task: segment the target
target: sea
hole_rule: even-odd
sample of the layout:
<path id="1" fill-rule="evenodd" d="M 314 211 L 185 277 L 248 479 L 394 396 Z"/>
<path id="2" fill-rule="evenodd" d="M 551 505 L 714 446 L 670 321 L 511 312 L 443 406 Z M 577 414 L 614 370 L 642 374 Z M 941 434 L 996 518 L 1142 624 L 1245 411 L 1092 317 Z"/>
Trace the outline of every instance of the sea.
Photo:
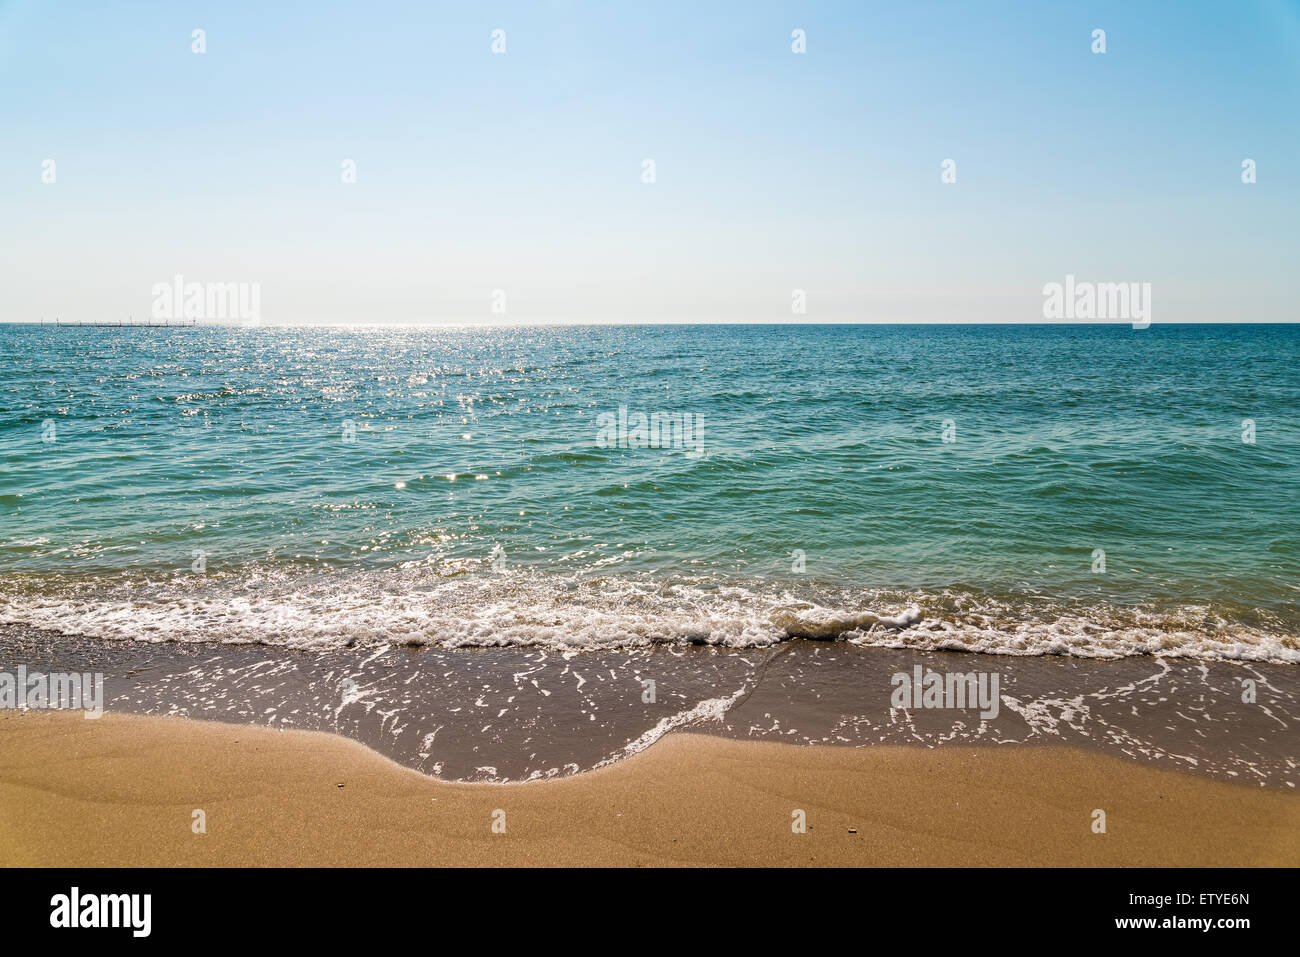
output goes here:
<path id="1" fill-rule="evenodd" d="M 1294 787 L 1295 667 L 1300 660 L 1300 332 L 1295 324 L 1190 325 L 602 325 L 525 327 L 94 327 L 0 324 L 0 631 L 10 662 L 101 666 L 120 677 L 117 708 L 350 732 L 424 772 L 463 779 L 510 780 L 583 771 L 642 749 L 672 729 L 699 727 L 801 743 L 982 742 L 1062 735 Z M 1009 726 L 964 712 L 925 729 L 890 703 L 890 678 L 917 665 L 947 671 L 1001 672 Z M 1183 740 L 1156 742 L 1173 680 L 1200 690 Z M 1275 749 L 1240 744 L 1242 714 L 1277 737 Z M 1223 741 L 1202 754 L 1198 732 L 1216 721 Z M 1155 715 L 1115 730 L 1145 700 Z M 1238 718 L 1214 717 L 1225 696 Z M 1244 680 L 1263 698 L 1239 702 Z"/>

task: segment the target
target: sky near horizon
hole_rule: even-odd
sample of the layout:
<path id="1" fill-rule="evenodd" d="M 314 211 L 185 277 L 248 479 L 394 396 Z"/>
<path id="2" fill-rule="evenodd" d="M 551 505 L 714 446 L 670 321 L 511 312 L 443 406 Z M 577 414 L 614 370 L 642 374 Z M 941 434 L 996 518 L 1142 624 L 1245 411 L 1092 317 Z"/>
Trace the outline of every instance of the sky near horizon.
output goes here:
<path id="1" fill-rule="evenodd" d="M 1042 322 L 1043 285 L 1065 280 L 1151 283 L 1151 321 L 1296 321 L 1300 246 L 1300 0 L 1150 2 L 532 3 L 60 3 L 0 0 L 0 321 L 147 319 L 160 282 L 258 283 L 262 322 Z M 794 289 L 806 292 L 806 313 L 791 312 Z M 1106 53 L 1093 53 L 1093 30 L 1105 29 Z M 792 52 L 793 30 L 805 31 L 806 53 Z M 1257 182 L 1242 182 L 1243 160 L 1254 160 Z M 493 290 L 504 290 L 505 314 L 492 312 Z M 193 30 L 202 28 L 207 52 L 193 53 Z M 493 53 L 493 30 L 505 31 L 505 53 Z M 955 161 L 956 182 L 941 181 L 946 159 Z M 355 182 L 342 182 L 344 160 L 355 161 Z M 644 160 L 654 161 L 655 182 L 643 182 Z"/>

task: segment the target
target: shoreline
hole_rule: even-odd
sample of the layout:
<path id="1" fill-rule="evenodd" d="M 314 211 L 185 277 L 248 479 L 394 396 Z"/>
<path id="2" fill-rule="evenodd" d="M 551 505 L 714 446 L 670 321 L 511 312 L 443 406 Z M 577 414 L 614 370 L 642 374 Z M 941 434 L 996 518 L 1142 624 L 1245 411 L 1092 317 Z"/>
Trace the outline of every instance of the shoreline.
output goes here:
<path id="1" fill-rule="evenodd" d="M 1300 794 L 1193 775 L 1066 745 L 872 746 L 857 748 L 739 740 L 673 731 L 648 749 L 604 768 L 554 780 L 500 784 L 440 781 L 411 770 L 351 739 L 336 734 L 110 712 L 95 721 L 67 711 L 0 714 L 0 859 L 3 866 L 379 866 L 383 865 L 786 866 L 1295 866 L 1300 863 Z M 1093 811 L 1106 811 L 1106 834 L 1092 833 Z M 794 809 L 806 814 L 807 833 L 791 832 Z M 493 813 L 505 811 L 505 834 L 492 833 Z M 207 833 L 193 833 L 194 810 L 203 810 Z"/>
<path id="2" fill-rule="evenodd" d="M 1294 729 L 1300 718 L 1300 670 L 1292 666 L 1143 658 L 1102 661 L 1064 657 L 1024 657 L 860 647 L 847 643 L 794 639 L 763 651 L 706 647 L 630 649 L 565 656 L 534 648 L 441 649 L 393 647 L 310 652 L 266 646 L 199 643 L 125 643 L 0 628 L 0 672 L 104 674 L 104 710 L 341 734 L 418 771 L 443 780 L 504 782 L 562 778 L 622 761 L 669 732 L 692 729 L 726 738 L 816 746 L 937 746 L 1070 745 L 1228 781 L 1296 791 Z M 918 668 L 943 674 L 978 673 L 997 683 L 997 712 L 897 700 L 895 677 L 916 674 Z M 1247 680 L 1256 700 L 1243 700 Z"/>

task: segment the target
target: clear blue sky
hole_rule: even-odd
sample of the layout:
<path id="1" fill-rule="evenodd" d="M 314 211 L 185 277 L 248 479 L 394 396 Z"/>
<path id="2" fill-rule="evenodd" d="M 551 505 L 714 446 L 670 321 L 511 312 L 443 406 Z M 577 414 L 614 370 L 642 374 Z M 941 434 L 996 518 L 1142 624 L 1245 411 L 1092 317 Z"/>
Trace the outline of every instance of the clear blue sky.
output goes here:
<path id="1" fill-rule="evenodd" d="M 149 312 L 155 282 L 260 282 L 263 322 L 490 322 L 490 290 L 506 289 L 510 321 L 1038 321 L 1044 285 L 1071 273 L 1084 280 L 1152 282 L 1154 321 L 1296 320 L 1300 264 L 1300 1 L 1064 2 L 620 3 L 101 3 L 0 0 L 0 320 L 141 318 Z M 807 289 L 808 315 L 791 316 L 791 290 Z M 1242 159 L 1256 160 L 1258 183 L 1241 184 Z M 340 183 L 342 160 L 356 160 L 357 183 Z M 206 30 L 207 53 L 191 53 L 192 29 Z M 956 160 L 957 183 L 940 183 L 941 162 Z M 493 55 L 490 32 L 506 30 L 507 53 Z M 806 30 L 807 54 L 791 53 L 793 29 Z M 1107 53 L 1090 52 L 1094 28 L 1106 30 Z M 644 158 L 656 161 L 657 183 L 640 182 Z M 42 160 L 56 161 L 56 183 L 41 183 Z"/>

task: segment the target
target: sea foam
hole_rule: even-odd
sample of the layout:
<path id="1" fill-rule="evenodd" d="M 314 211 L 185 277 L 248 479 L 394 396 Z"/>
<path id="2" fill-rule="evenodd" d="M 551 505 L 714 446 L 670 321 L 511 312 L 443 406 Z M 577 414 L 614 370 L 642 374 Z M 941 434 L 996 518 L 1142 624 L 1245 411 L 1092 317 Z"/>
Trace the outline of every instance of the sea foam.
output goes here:
<path id="1" fill-rule="evenodd" d="M 441 572 L 425 567 L 358 573 L 310 573 L 259 569 L 196 580 L 190 575 L 157 581 L 29 580 L 0 590 L 0 623 L 119 641 L 255 643 L 321 651 L 360 646 L 432 646 L 446 649 L 513 646 L 536 647 L 569 653 L 662 645 L 710 645 L 734 648 L 762 648 L 797 638 L 893 648 L 1025 656 L 1062 654 L 1095 659 L 1144 655 L 1300 664 L 1300 642 L 1282 627 L 1232 622 L 1208 608 L 1061 604 L 1026 598 L 994 598 L 957 591 L 886 592 L 811 585 L 796 592 L 779 586 L 682 578 L 664 580 L 643 576 L 565 577 L 518 569 L 510 574 Z"/>

